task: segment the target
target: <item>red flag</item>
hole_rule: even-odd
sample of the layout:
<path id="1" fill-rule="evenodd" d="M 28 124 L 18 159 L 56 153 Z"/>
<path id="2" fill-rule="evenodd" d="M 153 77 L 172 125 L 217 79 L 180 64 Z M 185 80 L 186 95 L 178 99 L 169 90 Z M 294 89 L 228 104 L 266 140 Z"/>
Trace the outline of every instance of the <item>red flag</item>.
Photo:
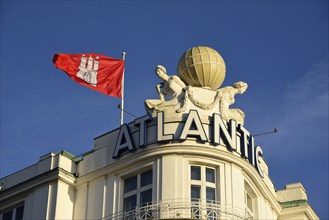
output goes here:
<path id="1" fill-rule="evenodd" d="M 122 98 L 122 81 L 124 66 L 124 60 L 120 60 L 112 58 L 99 54 L 54 54 L 53 62 L 57 68 L 61 69 L 67 73 L 71 79 L 75 81 L 80 84 L 105 94 L 111 96 Z"/>

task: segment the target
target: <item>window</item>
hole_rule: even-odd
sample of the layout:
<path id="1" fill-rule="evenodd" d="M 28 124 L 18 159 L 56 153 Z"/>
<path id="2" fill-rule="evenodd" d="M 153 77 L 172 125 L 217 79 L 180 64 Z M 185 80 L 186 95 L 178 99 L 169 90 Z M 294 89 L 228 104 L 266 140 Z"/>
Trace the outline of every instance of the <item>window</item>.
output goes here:
<path id="1" fill-rule="evenodd" d="M 192 218 L 204 219 L 204 216 L 206 216 L 206 219 L 217 219 L 219 213 L 215 213 L 214 210 L 210 209 L 208 205 L 212 203 L 216 203 L 217 198 L 216 191 L 216 169 L 204 166 L 199 166 L 191 165 L 191 180 L 190 178 L 191 185 L 191 204 Z M 201 207 L 200 201 L 206 201 L 207 207 Z"/>
<path id="2" fill-rule="evenodd" d="M 23 219 L 24 209 L 24 204 L 22 204 L 16 207 L 6 211 L 0 214 L 0 219 L 5 220 L 21 220 Z"/>
<path id="3" fill-rule="evenodd" d="M 216 200 L 216 174 L 215 169 L 203 166 L 191 166 L 191 199 L 194 200 L 203 200 L 212 201 Z"/>
<path id="4" fill-rule="evenodd" d="M 256 216 L 257 214 L 256 208 L 257 206 L 257 198 L 256 194 L 252 189 L 249 184 L 245 181 L 244 201 L 245 202 L 246 212 L 249 216 L 254 217 L 258 217 Z"/>
<path id="5" fill-rule="evenodd" d="M 152 202 L 152 183 L 153 175 L 152 170 L 150 170 L 131 177 L 124 180 L 124 194 L 123 199 L 124 197 L 123 206 L 123 210 L 126 212 L 133 210 L 137 207 L 141 207 L 146 205 Z"/>
<path id="6" fill-rule="evenodd" d="M 248 192 L 246 190 L 245 192 L 245 202 L 246 206 L 249 210 L 250 211 L 252 212 L 253 210 L 252 198 Z"/>

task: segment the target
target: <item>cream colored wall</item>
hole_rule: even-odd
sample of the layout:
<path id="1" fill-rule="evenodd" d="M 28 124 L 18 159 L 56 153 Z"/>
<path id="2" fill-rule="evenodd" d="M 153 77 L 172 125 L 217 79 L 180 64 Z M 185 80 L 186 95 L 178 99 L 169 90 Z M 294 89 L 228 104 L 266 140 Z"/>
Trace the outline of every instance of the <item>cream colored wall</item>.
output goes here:
<path id="1" fill-rule="evenodd" d="M 117 194 L 116 193 L 117 190 L 116 189 L 117 184 L 116 181 L 116 176 L 112 175 L 110 176 L 106 175 L 105 177 L 104 196 L 103 213 L 102 211 L 103 216 L 108 216 L 114 213 L 115 212 L 115 208 L 117 204 L 117 201 L 114 199 L 112 198 L 116 198 Z"/>
<path id="2" fill-rule="evenodd" d="M 73 218 L 73 214 L 75 198 L 75 188 L 62 181 L 58 181 L 57 188 L 56 204 L 55 213 L 55 219 L 71 219 Z M 48 219 L 52 219 L 54 218 L 50 218 Z"/>
<path id="3" fill-rule="evenodd" d="M 162 185 L 162 200 L 167 200 L 175 198 L 184 198 L 183 194 L 184 192 L 182 188 L 181 181 L 183 173 L 182 170 L 182 160 L 179 161 L 179 157 L 176 155 L 167 155 L 163 157 L 162 162 L 162 181 L 161 179 Z"/>
<path id="4" fill-rule="evenodd" d="M 55 219 L 55 215 L 57 203 L 58 184 L 58 181 L 53 181 L 49 183 L 48 199 L 47 210 L 47 219 Z"/>
<path id="5" fill-rule="evenodd" d="M 47 217 L 47 208 L 48 200 L 49 188 L 48 184 L 37 188 L 28 195 L 26 200 L 25 201 L 25 207 L 27 208 L 23 208 L 27 211 L 24 214 L 24 218 L 27 219 L 46 219 Z"/>
<path id="6" fill-rule="evenodd" d="M 245 206 L 244 201 L 244 179 L 242 173 L 242 169 L 234 164 L 231 164 L 230 169 L 231 169 L 230 176 L 226 177 L 231 179 L 232 191 L 231 195 L 232 199 L 232 204 L 237 207 L 241 207 L 243 210 Z M 225 192 L 229 194 L 231 193 L 229 192 Z"/>
<path id="7" fill-rule="evenodd" d="M 73 215 L 73 211 L 75 196 L 75 192 L 74 187 L 70 186 L 62 181 L 54 181 L 49 183 L 49 185 L 45 185 L 35 188 L 32 192 L 31 190 L 28 196 L 25 198 L 24 219 L 72 219 Z"/>
<path id="8" fill-rule="evenodd" d="M 91 181 L 83 182 L 79 183 L 80 185 L 76 187 L 76 197 L 75 202 L 73 219 L 100 219 L 111 215 L 118 212 L 122 211 L 123 203 L 123 180 L 127 175 L 136 174 L 140 173 L 141 170 L 152 169 L 153 171 L 153 200 L 155 201 L 159 200 L 158 196 L 159 184 L 157 177 L 160 164 L 159 160 L 155 159 L 154 161 L 146 161 L 139 163 L 135 163 L 133 167 L 127 166 L 124 170 L 120 169 L 120 172 L 116 172 L 116 170 L 112 170 L 112 172 L 99 176 L 95 178 Z"/>
<path id="9" fill-rule="evenodd" d="M 279 218 L 279 220 L 310 220 L 310 218 L 308 218 L 308 216 L 303 213 L 294 213 L 296 214 L 286 215 L 283 217 Z"/>
<path id="10" fill-rule="evenodd" d="M 89 170 L 85 175 L 75 178 L 64 173 L 60 174 L 59 180 L 51 182 L 47 185 L 35 188 L 26 199 L 26 218 L 53 219 L 99 219 L 121 211 L 123 206 L 123 183 L 125 177 L 153 167 L 153 201 L 163 201 L 175 199 L 186 199 L 190 197 L 190 164 L 199 164 L 216 168 L 218 177 L 217 186 L 218 199 L 221 203 L 236 207 L 244 210 L 244 182 L 247 177 L 257 196 L 257 212 L 255 216 L 264 219 L 276 219 L 278 206 L 275 197 L 253 166 L 238 155 L 234 155 L 222 147 L 214 147 L 208 144 L 196 144 L 192 139 L 180 144 L 156 145 L 125 155 L 114 163 L 105 165 L 111 156 L 106 149 L 91 153 L 85 158 L 83 164 L 85 171 Z M 46 163 L 50 162 L 58 164 L 62 169 L 73 171 L 72 161 L 64 157 L 55 157 L 51 156 L 43 159 Z M 50 157 L 58 159 L 54 161 L 49 161 Z M 101 168 L 91 172 L 96 166 Z M 86 167 L 90 162 L 92 169 Z"/>
<path id="11" fill-rule="evenodd" d="M 74 174 L 76 171 L 76 164 L 70 159 L 62 155 L 62 153 L 50 153 L 40 157 L 40 159 L 37 163 L 10 175 L 0 179 L 0 187 L 1 185 L 0 191 L 17 185 L 32 178 L 48 172 L 55 169 L 60 168 L 68 172 L 69 173 Z"/>
<path id="12" fill-rule="evenodd" d="M 76 189 L 76 194 L 74 208 L 74 213 L 73 218 L 76 219 L 86 219 L 86 215 L 87 211 L 86 206 L 87 208 L 87 203 L 88 197 L 87 199 L 88 189 L 88 185 L 86 184 L 85 184 L 78 186 Z"/>
<path id="13" fill-rule="evenodd" d="M 98 219 L 102 218 L 104 197 L 103 199 L 105 182 L 103 177 L 89 183 L 88 186 L 88 191 L 87 208 L 86 206 L 87 212 L 87 219 Z"/>
<path id="14" fill-rule="evenodd" d="M 152 160 L 147 160 L 136 163 L 138 156 L 132 157 L 129 162 L 123 169 L 113 170 L 109 173 L 99 176 L 93 176 L 92 181 L 86 182 L 80 182 L 77 188 L 74 211 L 74 219 L 81 219 L 86 218 L 91 219 L 98 219 L 122 211 L 123 203 L 123 184 L 125 176 L 132 174 L 136 174 L 146 167 L 152 167 L 154 175 L 153 178 L 153 201 L 167 201 L 175 199 L 185 199 L 190 198 L 190 164 L 199 164 L 216 168 L 218 177 L 217 185 L 218 199 L 221 203 L 243 210 L 246 208 L 244 202 L 244 183 L 246 180 L 246 170 L 234 163 L 214 158 L 203 156 L 196 156 L 198 152 L 186 151 L 166 153 L 169 147 L 157 151 L 158 155 L 164 155 L 158 159 L 155 155 Z M 249 177 L 248 181 L 257 196 L 254 217 L 261 219 L 277 219 L 278 205 L 272 192 L 267 188 L 265 182 L 263 185 L 255 184 Z M 258 178 L 258 181 L 262 181 L 255 170 L 253 178 Z M 262 191 L 266 191 L 267 195 L 272 195 L 272 197 L 265 198 Z M 243 166 L 250 166 L 249 169 L 255 169 L 246 161 Z M 187 149 L 185 145 L 179 149 Z M 147 157 L 147 153 L 144 150 L 144 156 Z M 198 151 L 205 151 L 201 147 Z M 88 175 L 83 178 L 89 179 Z"/>
<path id="15" fill-rule="evenodd" d="M 41 174 L 50 170 L 54 168 L 54 165 L 58 160 L 53 153 L 51 153 L 44 156 L 40 157 L 40 160 L 35 164 L 5 177 L 0 179 L 0 185 L 2 188 L 2 190 L 12 187 L 29 179 L 33 177 Z"/>
<path id="16" fill-rule="evenodd" d="M 266 199 L 262 196 L 261 196 L 257 198 L 258 206 L 258 216 L 257 214 L 256 219 L 265 219 L 263 220 L 269 219 L 267 220 L 277 219 L 277 214 L 273 209 L 271 205 L 267 199 Z"/>
<path id="17" fill-rule="evenodd" d="M 17 198 L 25 197 L 24 218 L 29 219 L 72 219 L 73 215 L 73 210 L 75 199 L 75 191 L 74 182 L 75 178 L 72 174 L 76 172 L 76 167 L 74 162 L 60 153 L 58 154 L 51 153 L 41 157 L 39 162 L 25 169 L 5 178 L 7 182 L 6 186 L 15 187 L 16 184 L 23 183 L 16 188 L 18 189 L 13 191 L 12 195 L 6 195 L 9 201 L 14 200 Z M 29 174 L 29 178 L 35 178 L 26 183 L 24 182 Z"/>
<path id="18" fill-rule="evenodd" d="M 252 180 L 245 172 L 243 172 L 244 180 L 246 185 L 248 185 L 254 196 L 254 203 L 253 201 L 254 209 L 254 218 L 257 219 L 269 219 L 267 220 L 277 219 L 278 215 L 279 211 L 280 213 L 281 208 L 279 204 L 276 199 L 275 194 L 273 196 L 272 191 L 272 190 L 267 188 L 266 184 L 265 187 L 261 187 L 257 182 Z M 268 191 L 270 193 L 264 193 L 264 191 Z"/>

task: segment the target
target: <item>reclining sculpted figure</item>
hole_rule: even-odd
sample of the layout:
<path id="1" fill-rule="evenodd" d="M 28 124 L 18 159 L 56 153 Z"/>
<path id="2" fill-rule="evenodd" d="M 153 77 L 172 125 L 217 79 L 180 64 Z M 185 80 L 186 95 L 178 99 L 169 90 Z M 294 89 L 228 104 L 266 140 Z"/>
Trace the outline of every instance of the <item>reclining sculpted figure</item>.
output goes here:
<path id="1" fill-rule="evenodd" d="M 184 82 L 177 76 L 169 76 L 166 74 L 166 70 L 164 66 L 158 65 L 155 71 L 155 72 L 159 78 L 163 80 L 163 82 L 158 84 L 157 85 L 156 87 L 158 95 L 159 95 L 159 99 L 154 99 L 156 100 L 150 99 L 145 101 L 145 106 L 147 113 L 151 113 L 155 111 L 161 111 L 168 107 L 173 107 L 182 102 L 184 98 L 184 90 L 183 90 L 186 86 Z M 167 96 L 169 100 L 165 100 Z"/>

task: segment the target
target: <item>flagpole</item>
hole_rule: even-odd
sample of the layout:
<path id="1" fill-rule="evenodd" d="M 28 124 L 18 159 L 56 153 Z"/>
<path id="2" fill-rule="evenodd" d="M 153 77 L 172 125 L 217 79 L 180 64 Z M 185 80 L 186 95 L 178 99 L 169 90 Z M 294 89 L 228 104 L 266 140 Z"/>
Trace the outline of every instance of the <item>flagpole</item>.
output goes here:
<path id="1" fill-rule="evenodd" d="M 123 69 L 122 84 L 121 91 L 122 95 L 121 102 L 121 114 L 120 121 L 120 125 L 123 125 L 123 121 L 124 107 L 124 77 L 125 69 Z M 124 52 L 122 52 L 122 59 L 125 60 L 126 53 Z"/>

